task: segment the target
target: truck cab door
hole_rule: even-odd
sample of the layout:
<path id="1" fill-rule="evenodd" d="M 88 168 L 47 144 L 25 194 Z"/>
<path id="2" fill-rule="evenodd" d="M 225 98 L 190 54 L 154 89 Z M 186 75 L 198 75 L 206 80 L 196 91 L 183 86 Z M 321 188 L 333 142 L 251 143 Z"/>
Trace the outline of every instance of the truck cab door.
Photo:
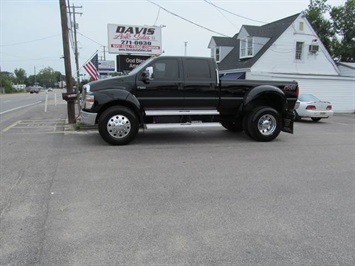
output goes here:
<path id="1" fill-rule="evenodd" d="M 216 69 L 211 65 L 210 61 L 203 58 L 183 58 L 184 80 L 183 91 L 185 100 L 185 104 L 186 108 L 217 108 L 219 101 L 219 90 L 217 82 L 217 76 Z"/>
<path id="2" fill-rule="evenodd" d="M 182 87 L 182 76 L 180 62 L 179 58 L 159 58 L 148 65 L 138 74 L 136 86 L 136 96 L 144 109 L 154 108 L 165 109 L 163 108 L 172 109 L 179 109 L 184 107 L 184 101 Z"/>

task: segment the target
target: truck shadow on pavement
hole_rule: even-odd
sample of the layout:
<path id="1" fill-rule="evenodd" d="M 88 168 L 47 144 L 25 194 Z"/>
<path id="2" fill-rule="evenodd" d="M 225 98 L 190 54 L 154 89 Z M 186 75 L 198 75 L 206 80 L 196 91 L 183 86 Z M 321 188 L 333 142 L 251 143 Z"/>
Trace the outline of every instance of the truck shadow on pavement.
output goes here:
<path id="1" fill-rule="evenodd" d="M 242 143 L 255 142 L 242 132 L 240 133 L 235 133 L 222 129 L 193 130 L 153 129 L 155 130 L 145 130 L 147 131 L 140 130 L 134 140 L 127 145 L 132 146 L 138 145 L 140 146 L 163 145 L 161 146 L 170 145 L 194 145 L 217 144 L 227 144 L 231 142 L 237 141 Z M 91 132 L 90 134 L 80 135 L 80 139 L 79 142 L 87 143 L 88 141 L 91 145 L 100 146 L 112 146 L 105 142 L 100 136 L 98 132 Z"/>
<path id="2" fill-rule="evenodd" d="M 221 129 L 213 130 L 192 130 L 186 131 L 182 130 L 178 131 L 168 130 L 164 130 L 140 131 L 136 137 L 136 139 L 132 141 L 131 145 L 137 144 L 142 145 L 164 145 L 173 144 L 178 145 L 209 144 L 213 143 L 218 144 L 225 143 L 238 140 L 244 142 L 252 141 L 243 133 L 233 133 L 226 130 Z"/>

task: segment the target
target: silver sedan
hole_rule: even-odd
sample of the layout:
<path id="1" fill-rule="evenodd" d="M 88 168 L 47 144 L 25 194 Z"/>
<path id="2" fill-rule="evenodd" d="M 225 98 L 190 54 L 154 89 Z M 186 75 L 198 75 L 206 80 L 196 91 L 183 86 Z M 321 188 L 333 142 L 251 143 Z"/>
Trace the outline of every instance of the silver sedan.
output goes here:
<path id="1" fill-rule="evenodd" d="M 333 112 L 331 103 L 326 101 L 322 101 L 315 96 L 311 94 L 300 94 L 296 103 L 295 108 L 295 117 L 296 121 L 301 119 L 304 118 L 310 118 L 314 121 L 318 121 L 322 119 L 323 118 L 328 118 L 332 116 L 333 116 Z"/>

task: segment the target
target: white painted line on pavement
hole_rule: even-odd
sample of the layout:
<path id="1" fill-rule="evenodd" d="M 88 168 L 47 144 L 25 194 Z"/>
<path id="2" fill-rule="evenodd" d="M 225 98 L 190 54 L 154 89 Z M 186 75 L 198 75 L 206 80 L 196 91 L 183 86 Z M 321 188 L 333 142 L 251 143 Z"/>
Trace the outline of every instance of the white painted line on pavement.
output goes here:
<path id="1" fill-rule="evenodd" d="M 22 122 L 22 120 L 19 120 L 13 124 L 2 130 L 4 132 L 6 132 L 12 128 L 16 126 Z"/>
<path id="2" fill-rule="evenodd" d="M 9 112 L 17 110 L 23 108 L 38 104 L 42 102 L 43 101 L 40 101 L 30 104 L 18 107 L 8 110 L 1 112 L 0 115 L 2 115 Z"/>

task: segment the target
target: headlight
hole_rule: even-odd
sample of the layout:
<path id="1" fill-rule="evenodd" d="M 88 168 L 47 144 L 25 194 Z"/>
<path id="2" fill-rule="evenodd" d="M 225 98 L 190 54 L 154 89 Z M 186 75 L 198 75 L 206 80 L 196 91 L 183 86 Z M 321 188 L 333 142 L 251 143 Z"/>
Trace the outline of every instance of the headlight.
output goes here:
<path id="1" fill-rule="evenodd" d="M 91 109 L 94 103 L 94 95 L 86 95 L 85 100 L 84 98 L 85 102 L 84 105 L 84 109 Z"/>
<path id="2" fill-rule="evenodd" d="M 94 96 L 87 93 L 91 92 L 90 91 L 90 86 L 89 84 L 85 84 L 83 87 L 82 96 L 82 100 L 81 105 L 82 109 L 91 109 L 94 103 Z"/>

